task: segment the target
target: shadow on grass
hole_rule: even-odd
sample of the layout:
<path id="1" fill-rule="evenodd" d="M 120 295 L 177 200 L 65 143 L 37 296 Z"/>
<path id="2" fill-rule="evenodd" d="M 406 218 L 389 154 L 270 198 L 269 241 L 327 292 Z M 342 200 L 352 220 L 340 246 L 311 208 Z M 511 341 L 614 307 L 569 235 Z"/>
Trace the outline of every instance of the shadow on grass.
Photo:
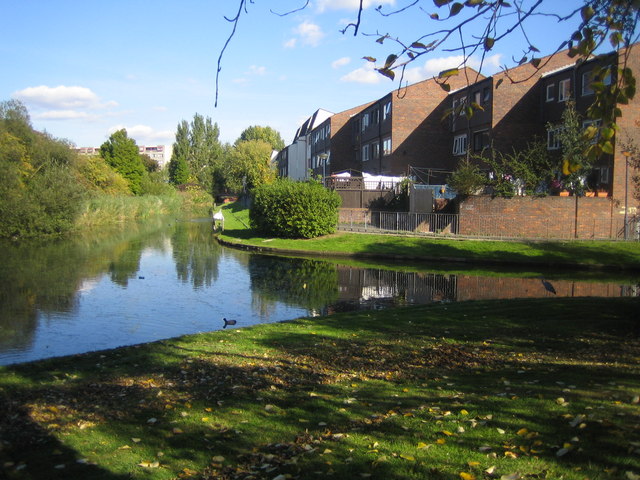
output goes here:
<path id="1" fill-rule="evenodd" d="M 637 300 L 557 299 L 430 306 L 374 313 L 367 312 L 189 337 L 111 351 L 4 368 L 1 453 L 8 477 L 28 473 L 30 478 L 164 478 L 192 475 L 196 478 L 272 478 L 285 473 L 319 479 L 332 472 L 336 478 L 357 478 L 363 473 L 375 478 L 452 478 L 471 461 L 496 462 L 505 474 L 513 467 L 504 452 L 512 452 L 522 473 L 542 474 L 536 468 L 550 469 L 549 475 L 580 468 L 582 477 L 616 467 L 621 471 L 638 468 L 637 459 L 623 455 L 637 430 L 637 407 L 630 406 L 627 396 L 639 390 Z M 497 455 L 494 460 L 478 449 L 487 446 Z M 571 421 L 584 413 L 585 429 Z M 82 459 L 99 462 L 99 466 L 76 463 Z M 566 456 L 556 456 L 561 447 L 570 451 Z M 431 446 L 417 449 L 419 441 Z M 16 473 L 15 465 L 28 465 Z"/>

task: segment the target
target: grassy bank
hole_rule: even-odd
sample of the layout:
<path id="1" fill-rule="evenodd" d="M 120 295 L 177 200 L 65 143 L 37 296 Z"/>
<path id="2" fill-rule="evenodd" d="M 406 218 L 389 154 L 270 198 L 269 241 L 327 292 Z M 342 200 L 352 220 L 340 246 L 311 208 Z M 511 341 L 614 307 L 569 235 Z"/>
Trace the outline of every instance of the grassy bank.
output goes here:
<path id="1" fill-rule="evenodd" d="M 474 263 L 513 264 L 525 264 L 543 266 L 554 266 L 613 267 L 619 269 L 640 270 L 640 244 L 635 242 L 585 241 L 549 241 L 545 242 L 470 240 L 461 240 L 392 235 L 363 234 L 339 232 L 333 235 L 306 240 L 294 240 L 262 237 L 248 227 L 248 211 L 236 205 L 228 205 L 223 208 L 225 216 L 225 229 L 220 238 L 226 242 L 265 249 L 288 250 L 293 252 L 361 256 L 378 256 L 390 258 L 415 258 Z"/>
<path id="2" fill-rule="evenodd" d="M 161 196 L 151 195 L 136 196 L 112 195 L 102 195 L 93 197 L 86 201 L 81 213 L 76 222 L 76 229 L 84 230 L 91 228 L 122 223 L 129 221 L 138 221 L 165 215 L 178 215 L 182 217 L 188 217 L 209 216 L 213 202 L 211 195 L 198 191 L 185 191 Z"/>
<path id="3" fill-rule="evenodd" d="M 632 479 L 640 474 L 640 390 L 638 301 L 634 299 L 601 300 L 587 298 L 441 304 L 389 311 L 366 312 L 214 332 L 145 345 L 0 369 L 0 477 L 33 479 L 80 478 L 103 479 L 148 478 L 251 479 L 319 478 L 426 479 Z"/>

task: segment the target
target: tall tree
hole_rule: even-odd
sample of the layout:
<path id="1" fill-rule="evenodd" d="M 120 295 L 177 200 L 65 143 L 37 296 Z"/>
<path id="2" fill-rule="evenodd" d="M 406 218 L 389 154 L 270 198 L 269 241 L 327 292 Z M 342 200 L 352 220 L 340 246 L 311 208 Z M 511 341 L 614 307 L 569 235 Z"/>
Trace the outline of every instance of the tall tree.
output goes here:
<path id="1" fill-rule="evenodd" d="M 262 140 L 240 141 L 229 150 L 222 168 L 226 186 L 230 190 L 239 193 L 245 193 L 260 185 L 273 182 L 276 177 L 276 172 L 274 167 L 271 162 L 272 148 L 270 144 Z"/>
<path id="2" fill-rule="evenodd" d="M 128 181 L 131 192 L 135 194 L 140 194 L 142 190 L 141 188 L 142 180 L 146 172 L 144 165 L 140 157 L 138 148 L 134 140 L 129 138 L 125 129 L 121 129 L 113 133 L 106 142 L 103 143 L 100 148 L 100 154 L 105 160 L 110 165 Z"/>
<path id="3" fill-rule="evenodd" d="M 175 136 L 176 140 L 173 145 L 172 156 L 169 165 L 169 182 L 175 185 L 179 185 L 188 182 L 189 176 L 188 160 L 190 152 L 189 130 L 189 123 L 185 120 L 183 120 L 178 124 Z"/>
<path id="4" fill-rule="evenodd" d="M 255 140 L 262 140 L 270 144 L 273 150 L 278 151 L 283 150 L 285 143 L 279 132 L 268 126 L 265 127 L 261 126 L 250 126 L 243 131 L 236 142 Z"/>
<path id="5" fill-rule="evenodd" d="M 177 127 L 176 136 L 176 141 L 173 146 L 173 152 L 170 164 L 170 181 L 175 184 L 185 183 L 191 181 L 199 184 L 208 191 L 212 189 L 213 172 L 222 152 L 222 147 L 219 141 L 219 126 L 209 118 L 196 113 L 191 123 L 183 119 Z"/>

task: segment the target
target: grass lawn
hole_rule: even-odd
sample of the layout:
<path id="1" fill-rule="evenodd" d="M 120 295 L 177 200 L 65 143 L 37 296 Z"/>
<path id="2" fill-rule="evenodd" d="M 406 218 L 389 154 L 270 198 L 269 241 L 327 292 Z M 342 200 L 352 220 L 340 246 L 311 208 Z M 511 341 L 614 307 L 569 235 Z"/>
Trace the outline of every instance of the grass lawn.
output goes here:
<path id="1" fill-rule="evenodd" d="M 326 479 L 591 479 L 636 479 L 640 473 L 640 325 L 637 299 L 558 298 L 530 300 L 468 302 L 346 314 L 195 335 L 133 347 L 0 368 L 0 478 L 41 479 Z"/>
<path id="2" fill-rule="evenodd" d="M 463 261 L 473 263 L 526 264 L 542 266 L 555 266 L 612 267 L 618 269 L 640 270 L 640 242 L 584 241 L 511 241 L 465 240 L 393 235 L 364 234 L 340 232 L 335 234 L 308 240 L 300 240 L 269 238 L 262 237 L 248 227 L 248 211 L 235 204 L 223 206 L 225 217 L 225 229 L 219 237 L 226 242 L 266 249 L 285 250 L 301 253 L 315 253 L 340 255 L 381 256 L 388 258 L 422 258 L 443 261 Z"/>

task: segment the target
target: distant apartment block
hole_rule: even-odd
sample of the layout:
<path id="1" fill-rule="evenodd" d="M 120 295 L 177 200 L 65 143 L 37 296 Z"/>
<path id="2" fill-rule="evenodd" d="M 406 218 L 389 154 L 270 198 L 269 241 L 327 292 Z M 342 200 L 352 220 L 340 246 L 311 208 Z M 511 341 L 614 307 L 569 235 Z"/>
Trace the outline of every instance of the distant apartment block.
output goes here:
<path id="1" fill-rule="evenodd" d="M 156 146 L 138 146 L 139 155 L 147 154 L 152 159 L 157 161 L 162 168 L 170 157 L 169 153 L 164 145 L 160 145 Z M 74 149 L 79 155 L 100 155 L 100 147 L 80 147 Z"/>

